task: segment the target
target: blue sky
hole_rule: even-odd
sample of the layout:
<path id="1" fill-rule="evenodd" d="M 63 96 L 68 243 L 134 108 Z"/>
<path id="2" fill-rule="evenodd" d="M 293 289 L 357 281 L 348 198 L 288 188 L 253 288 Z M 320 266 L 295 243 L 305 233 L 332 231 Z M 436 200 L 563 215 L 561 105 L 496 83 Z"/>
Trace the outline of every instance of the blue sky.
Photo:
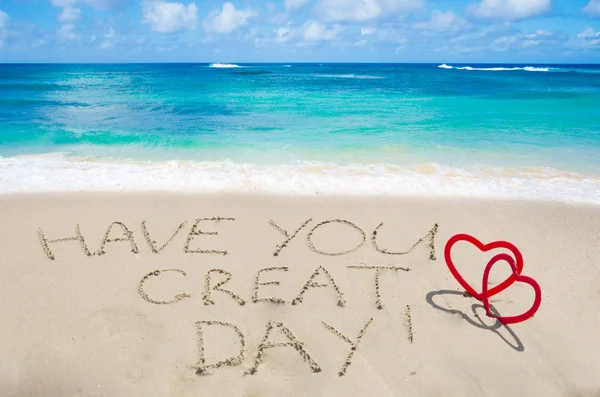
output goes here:
<path id="1" fill-rule="evenodd" d="M 0 0 L 0 62 L 432 62 L 596 63 L 600 63 L 600 0 L 227 0 Z"/>

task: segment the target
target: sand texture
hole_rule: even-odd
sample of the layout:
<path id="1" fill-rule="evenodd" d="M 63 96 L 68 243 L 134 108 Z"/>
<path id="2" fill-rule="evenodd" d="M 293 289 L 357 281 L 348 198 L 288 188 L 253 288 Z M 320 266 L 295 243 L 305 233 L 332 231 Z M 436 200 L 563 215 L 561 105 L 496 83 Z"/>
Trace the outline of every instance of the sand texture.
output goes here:
<path id="1" fill-rule="evenodd" d="M 0 396 L 244 396 L 600 396 L 600 207 L 565 203 L 452 199 L 211 195 L 74 193 L 46 195 L 8 195 L 0 197 Z M 444 245 L 456 233 L 468 233 L 485 243 L 503 239 L 517 246 L 524 258 L 523 274 L 536 280 L 542 288 L 542 302 L 538 313 L 526 322 L 506 326 L 487 316 L 481 302 L 467 295 L 451 274 L 444 260 Z M 463 241 L 453 248 L 452 257 L 458 270 L 474 289 L 481 292 L 483 270 L 491 257 L 505 249 L 483 252 Z M 535 299 L 532 287 L 518 281 L 489 300 L 495 311 L 507 317 L 527 310 Z M 509 264 L 500 262 L 490 270 L 490 289 L 511 275 Z"/>

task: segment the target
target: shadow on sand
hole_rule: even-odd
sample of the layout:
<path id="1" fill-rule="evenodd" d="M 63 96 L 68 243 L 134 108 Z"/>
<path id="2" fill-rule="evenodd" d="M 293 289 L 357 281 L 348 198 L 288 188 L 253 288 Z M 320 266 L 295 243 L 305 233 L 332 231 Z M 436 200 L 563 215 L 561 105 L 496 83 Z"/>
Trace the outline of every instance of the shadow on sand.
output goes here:
<path id="1" fill-rule="evenodd" d="M 483 304 L 472 304 L 471 308 L 474 318 L 478 320 L 476 322 L 469 316 L 461 311 L 440 306 L 433 300 L 437 296 L 451 295 L 466 296 L 464 292 L 449 290 L 440 290 L 438 291 L 432 291 L 427 294 L 426 301 L 433 307 L 438 310 L 455 315 L 459 315 L 467 322 L 473 326 L 481 329 L 488 330 L 496 334 L 507 344 L 516 351 L 523 352 L 524 350 L 524 346 L 518 337 L 510 327 L 497 320 L 494 324 L 488 325 L 484 323 L 477 312 L 478 309 L 484 309 L 485 311 Z M 503 326 L 514 340 L 514 343 L 506 339 L 499 331 Z M 494 315 L 501 316 L 491 304 L 490 308 Z"/>

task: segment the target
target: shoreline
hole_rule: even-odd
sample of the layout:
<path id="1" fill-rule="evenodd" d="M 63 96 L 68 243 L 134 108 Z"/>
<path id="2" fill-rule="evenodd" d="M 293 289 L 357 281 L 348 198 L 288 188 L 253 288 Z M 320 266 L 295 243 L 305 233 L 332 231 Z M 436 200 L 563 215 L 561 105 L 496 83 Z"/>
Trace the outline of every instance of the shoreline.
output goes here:
<path id="1" fill-rule="evenodd" d="M 600 203 L 548 198 L 526 197 L 449 196 L 426 194 L 418 195 L 370 194 L 366 192 L 361 194 L 347 193 L 311 193 L 313 194 L 249 191 L 170 191 L 160 190 L 138 191 L 87 191 L 81 190 L 79 191 L 41 191 L 0 193 L 0 200 L 36 200 L 41 199 L 62 200 L 65 196 L 71 199 L 96 198 L 107 199 L 147 199 L 152 197 L 164 199 L 189 199 L 195 197 L 206 199 L 217 199 L 224 197 L 234 200 L 282 200 L 299 202 L 334 201 L 351 201 L 368 204 L 374 200 L 383 202 L 387 204 L 395 203 L 410 204 L 429 203 L 437 205 L 447 203 L 461 203 L 465 205 L 485 205 L 497 203 L 503 205 L 534 205 L 539 204 L 572 207 L 584 207 L 592 209 L 597 209 Z"/>
<path id="2" fill-rule="evenodd" d="M 185 191 L 84 191 L 22 192 L 0 193 L 0 202 L 22 202 L 49 201 L 59 202 L 67 198 L 71 200 L 78 200 L 99 199 L 103 201 L 122 200 L 129 201 L 141 199 L 146 200 L 152 199 L 167 200 L 191 200 L 197 198 L 204 200 L 220 200 L 224 197 L 235 202 L 248 201 L 254 203 L 263 201 L 290 202 L 297 204 L 309 203 L 313 205 L 322 202 L 348 202 L 365 205 L 375 202 L 389 206 L 399 203 L 404 206 L 409 205 L 432 205 L 436 206 L 450 204 L 464 206 L 473 206 L 478 207 L 496 205 L 512 208 L 534 208 L 540 205 L 553 208 L 589 210 L 593 212 L 600 209 L 600 202 L 591 202 L 548 198 L 524 197 L 496 197 L 416 195 L 357 194 L 330 194 L 316 193 L 312 194 L 292 193 L 237 191 L 211 191 L 207 192 Z"/>
<path id="3" fill-rule="evenodd" d="M 342 195 L 409 197 L 428 197 L 432 196 L 495 199 L 514 199 L 600 203 L 600 177 L 544 168 L 522 167 L 518 168 L 474 167 L 464 169 L 433 164 L 403 165 L 366 164 L 340 165 L 334 163 L 258 164 L 235 163 L 230 161 L 214 162 L 197 162 L 175 161 L 159 162 L 73 161 L 51 155 L 47 156 L 16 158 L 0 158 L 0 194 L 26 193 L 75 192 L 83 191 L 141 193 L 168 191 L 174 193 L 198 194 L 211 193 L 296 195 L 309 197 L 315 195 L 338 196 Z"/>

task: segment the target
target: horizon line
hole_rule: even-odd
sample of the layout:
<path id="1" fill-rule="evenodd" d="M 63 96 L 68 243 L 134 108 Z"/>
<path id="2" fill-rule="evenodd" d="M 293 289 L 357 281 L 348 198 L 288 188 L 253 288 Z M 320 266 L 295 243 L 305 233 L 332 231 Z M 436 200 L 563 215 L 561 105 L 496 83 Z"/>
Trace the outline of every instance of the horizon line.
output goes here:
<path id="1" fill-rule="evenodd" d="M 38 62 L 6 62 L 0 61 L 0 65 L 123 65 L 156 64 L 232 64 L 238 65 L 242 64 L 249 65 L 289 64 L 310 65 L 317 64 L 370 65 L 387 65 L 439 65 L 444 64 L 467 65 L 561 65 L 589 65 L 600 66 L 600 63 L 572 63 L 550 62 L 456 62 L 364 62 L 337 62 L 327 61 L 321 62 L 317 61 L 313 62 L 289 62 L 283 61 L 261 62 L 235 62 L 231 61 L 225 62 L 215 62 L 165 61 L 126 62 L 46 62 L 42 61 Z"/>

